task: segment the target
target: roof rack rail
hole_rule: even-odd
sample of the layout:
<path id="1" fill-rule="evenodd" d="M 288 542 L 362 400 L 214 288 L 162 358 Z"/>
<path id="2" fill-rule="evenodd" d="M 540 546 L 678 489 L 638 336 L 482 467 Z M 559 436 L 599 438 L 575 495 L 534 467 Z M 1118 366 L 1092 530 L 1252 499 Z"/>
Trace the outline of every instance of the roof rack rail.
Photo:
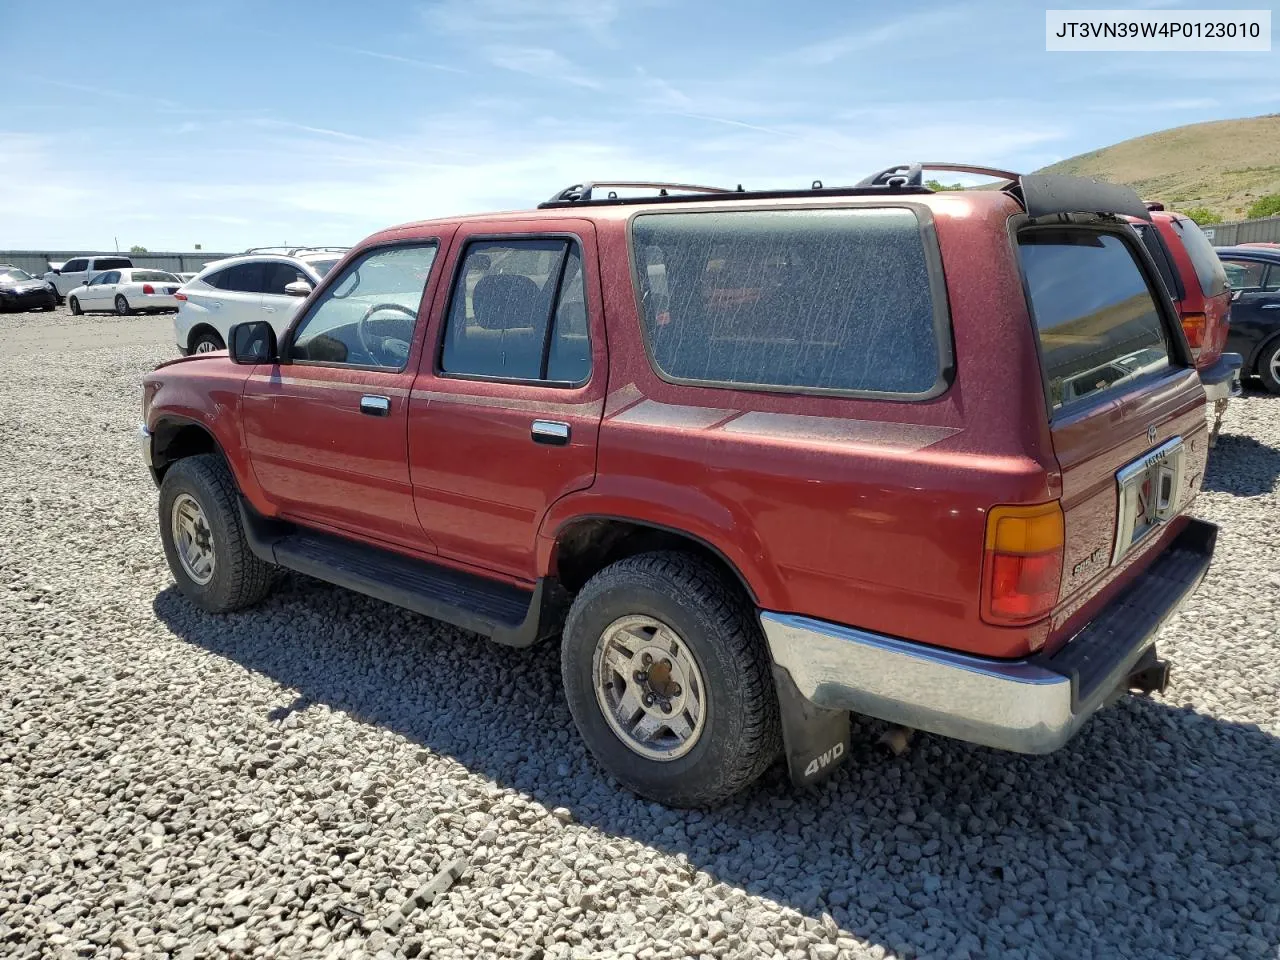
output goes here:
<path id="1" fill-rule="evenodd" d="M 884 169 L 865 178 L 857 186 L 920 186 L 924 185 L 923 172 L 927 170 L 974 174 L 995 177 L 1017 183 L 1022 174 L 1006 170 L 973 164 L 942 162 L 919 162 L 906 165 L 898 165 Z"/>
<path id="2" fill-rule="evenodd" d="M 267 246 L 250 248 L 244 251 L 242 255 L 265 253 L 281 253 L 287 256 L 294 256 L 302 252 L 345 252 L 351 248 L 343 246 L 281 246 Z"/>
<path id="3" fill-rule="evenodd" d="M 564 208 L 583 205 L 626 205 L 695 202 L 711 199 L 719 200 L 808 199 L 818 196 L 860 196 L 880 194 L 886 192 L 929 193 L 928 189 L 919 185 L 910 187 L 875 185 L 825 187 L 821 181 L 815 180 L 808 189 L 747 190 L 740 185 L 733 189 L 676 184 L 629 182 L 597 182 L 576 185 L 559 192 L 553 198 L 538 205 L 539 209 Z M 604 197 L 595 196 L 593 190 L 603 187 L 615 188 L 659 188 L 659 196 L 619 197 L 612 188 Z M 671 190 L 680 190 L 685 192 L 672 194 Z"/>
<path id="4" fill-rule="evenodd" d="M 735 192 L 727 188 L 677 183 L 641 181 L 592 181 L 581 184 L 576 184 L 558 192 L 547 203 L 569 203 L 598 201 L 601 199 L 618 200 L 616 189 L 657 189 L 660 197 L 668 197 L 673 190 L 681 193 L 716 194 Z M 609 188 L 608 194 L 603 198 L 596 197 L 595 192 L 602 188 Z"/>

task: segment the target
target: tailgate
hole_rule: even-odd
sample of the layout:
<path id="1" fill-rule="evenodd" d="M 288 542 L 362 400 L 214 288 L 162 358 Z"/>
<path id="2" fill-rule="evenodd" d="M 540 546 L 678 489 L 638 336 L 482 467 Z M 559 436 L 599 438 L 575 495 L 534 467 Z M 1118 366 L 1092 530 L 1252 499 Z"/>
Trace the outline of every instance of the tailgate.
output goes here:
<path id="1" fill-rule="evenodd" d="M 1176 312 L 1150 258 L 1131 231 L 1098 226 L 1059 225 L 1022 229 L 1018 241 L 1031 309 L 1039 337 L 1054 451 L 1061 471 L 1065 542 L 1059 593 L 1048 644 L 1051 650 L 1079 627 L 1080 613 L 1111 586 L 1137 574 L 1153 561 L 1158 549 L 1176 529 L 1199 488 L 1208 450 L 1204 398 Z"/>

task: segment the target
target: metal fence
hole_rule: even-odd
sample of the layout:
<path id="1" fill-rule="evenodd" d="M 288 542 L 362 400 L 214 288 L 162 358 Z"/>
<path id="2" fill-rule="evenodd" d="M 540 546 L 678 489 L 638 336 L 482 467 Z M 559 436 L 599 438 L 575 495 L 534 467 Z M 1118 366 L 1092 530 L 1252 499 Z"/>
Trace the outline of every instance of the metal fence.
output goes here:
<path id="1" fill-rule="evenodd" d="M 175 272 L 199 272 L 206 263 L 234 255 L 229 253 L 197 251 L 193 252 L 150 252 L 143 254 L 122 253 L 118 255 L 129 256 L 135 266 L 142 268 L 152 268 Z M 69 251 L 49 251 L 14 250 L 0 252 L 0 263 L 12 264 L 38 277 L 50 269 L 50 263 L 62 263 L 73 258 L 87 256 L 115 256 L 112 252 L 87 253 L 81 250 Z"/>
<path id="2" fill-rule="evenodd" d="M 1202 227 L 1203 232 L 1215 246 L 1231 246 L 1242 243 L 1253 242 L 1280 242 L 1280 216 L 1267 218 L 1218 224 Z"/>

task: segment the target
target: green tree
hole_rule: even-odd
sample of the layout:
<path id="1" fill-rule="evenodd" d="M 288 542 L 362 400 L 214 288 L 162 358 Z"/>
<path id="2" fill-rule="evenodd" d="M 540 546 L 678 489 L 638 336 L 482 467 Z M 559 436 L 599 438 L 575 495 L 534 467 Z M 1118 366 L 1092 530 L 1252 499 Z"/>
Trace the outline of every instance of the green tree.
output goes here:
<path id="1" fill-rule="evenodd" d="M 960 183 L 948 184 L 944 184 L 935 179 L 930 179 L 925 181 L 925 186 L 936 192 L 952 190 L 963 190 L 964 186 Z"/>
<path id="2" fill-rule="evenodd" d="M 1181 212 L 1201 226 L 1217 224 L 1224 222 L 1223 217 L 1206 207 L 1200 206 L 1185 209 Z"/>
<path id="3" fill-rule="evenodd" d="M 1270 194 L 1259 199 L 1250 206 L 1246 214 L 1246 219 L 1257 219 L 1280 215 L 1280 194 Z"/>
<path id="4" fill-rule="evenodd" d="M 130 254 L 146 254 L 148 251 L 144 246 L 138 245 L 133 245 L 130 249 Z"/>

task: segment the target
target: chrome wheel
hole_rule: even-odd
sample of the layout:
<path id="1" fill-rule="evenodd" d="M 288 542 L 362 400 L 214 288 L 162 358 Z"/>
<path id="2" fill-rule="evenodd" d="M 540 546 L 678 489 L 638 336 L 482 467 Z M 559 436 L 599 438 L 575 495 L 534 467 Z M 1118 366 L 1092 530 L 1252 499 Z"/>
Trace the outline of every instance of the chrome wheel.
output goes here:
<path id="1" fill-rule="evenodd" d="M 705 686 L 692 650 L 669 626 L 649 616 L 635 615 L 618 619 L 606 628 L 597 641 L 593 661 L 593 675 L 597 702 L 612 731 L 629 749 L 643 757 L 664 761 L 674 760 L 690 752 L 702 734 L 706 717 Z"/>
<path id="2" fill-rule="evenodd" d="M 1273 380 L 1280 382 L 1280 348 L 1277 348 L 1272 354 L 1270 359 L 1269 366 Z"/>
<path id="3" fill-rule="evenodd" d="M 213 576 L 215 559 L 211 532 L 202 508 L 196 499 L 188 494 L 182 493 L 175 498 L 171 511 L 171 529 L 174 545 L 184 572 L 197 584 L 202 586 L 209 583 Z"/>

